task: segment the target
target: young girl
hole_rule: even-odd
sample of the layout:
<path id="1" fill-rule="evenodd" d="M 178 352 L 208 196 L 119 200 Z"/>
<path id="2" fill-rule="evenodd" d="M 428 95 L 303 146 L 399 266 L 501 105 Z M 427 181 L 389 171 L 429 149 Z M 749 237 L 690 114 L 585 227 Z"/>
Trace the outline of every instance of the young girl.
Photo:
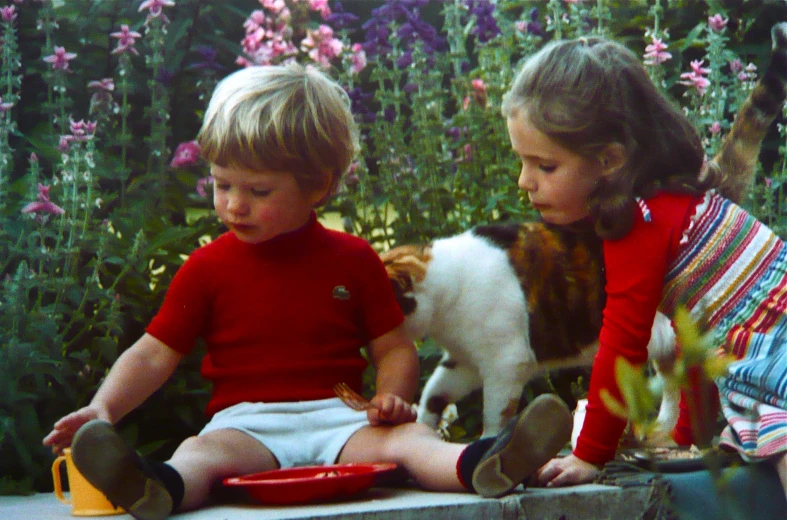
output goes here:
<path id="1" fill-rule="evenodd" d="M 243 68 L 227 77 L 217 87 L 208 106 L 198 139 L 215 181 L 214 202 L 217 214 L 230 231 L 193 253 L 175 275 L 161 308 L 141 339 L 119 357 L 89 405 L 60 419 L 43 442 L 57 452 L 70 444 L 76 466 L 90 482 L 137 519 L 161 519 L 175 510 L 194 509 L 205 502 L 211 488 L 227 477 L 301 465 L 386 461 L 399 463 L 420 486 L 436 490 L 475 490 L 489 497 L 505 494 L 554 456 L 570 439 L 571 416 L 560 400 L 550 396 L 535 401 L 496 438 L 463 445 L 444 442 L 429 427 L 413 422 L 417 416 L 411 404 L 418 382 L 418 356 L 403 330 L 403 318 L 383 265 L 374 250 L 362 239 L 324 228 L 316 219 L 315 208 L 329 196 L 353 159 L 358 144 L 346 92 L 319 72 L 292 65 Z M 207 412 L 211 419 L 199 435 L 184 440 L 167 463 L 144 460 L 125 444 L 111 425 L 138 406 L 168 379 L 199 336 L 208 344 L 201 373 L 214 384 Z M 334 395 L 334 385 L 344 382 L 360 392 L 365 361 L 360 352 L 365 345 L 376 372 L 375 409 L 363 413 L 349 409 Z"/>
<path id="2" fill-rule="evenodd" d="M 704 154 L 699 136 L 682 112 L 655 88 L 637 56 L 619 44 L 596 37 L 550 43 L 527 61 L 502 103 L 513 149 L 523 160 L 518 183 L 545 221 L 559 225 L 586 223 L 603 239 L 607 300 L 590 384 L 586 419 L 573 454 L 550 462 L 537 473 L 541 485 L 553 486 L 588 482 L 597 475 L 599 466 L 612 459 L 626 423 L 609 412 L 598 397 L 603 388 L 620 398 L 614 374 L 614 362 L 619 355 L 634 363 L 645 364 L 651 325 L 657 310 L 671 316 L 680 304 L 714 330 L 720 344 L 739 359 L 717 383 L 728 425 L 722 439 L 749 461 L 772 460 L 787 494 L 787 248 L 779 237 L 736 205 L 708 189 L 718 184 L 713 176 L 699 180 Z"/>

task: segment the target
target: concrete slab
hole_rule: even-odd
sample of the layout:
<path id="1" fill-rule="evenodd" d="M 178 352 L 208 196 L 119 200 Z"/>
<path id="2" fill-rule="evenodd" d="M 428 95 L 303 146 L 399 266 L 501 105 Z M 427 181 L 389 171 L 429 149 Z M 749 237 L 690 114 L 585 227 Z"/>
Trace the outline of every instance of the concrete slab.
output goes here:
<path id="1" fill-rule="evenodd" d="M 641 488 L 621 488 L 591 484 L 566 488 L 550 489 L 531 488 L 499 499 L 485 499 L 473 494 L 428 492 L 411 488 L 373 488 L 356 499 L 345 502 L 285 507 L 264 505 L 250 502 L 222 503 L 191 512 L 174 515 L 175 520 L 360 520 L 448 520 L 489 518 L 497 520 L 531 519 L 544 520 L 632 520 L 641 518 L 648 492 Z M 0 498 L 0 517 L 4 520 L 61 520 L 71 518 L 70 507 L 60 502 L 51 494 L 39 494 L 27 497 L 9 496 Z M 92 517 L 101 520 L 131 520 L 131 515 Z"/>

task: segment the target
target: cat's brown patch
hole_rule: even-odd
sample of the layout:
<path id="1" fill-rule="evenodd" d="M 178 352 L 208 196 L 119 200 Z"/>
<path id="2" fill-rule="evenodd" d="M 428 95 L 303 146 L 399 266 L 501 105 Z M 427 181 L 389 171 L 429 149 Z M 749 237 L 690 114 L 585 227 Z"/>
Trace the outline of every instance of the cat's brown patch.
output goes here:
<path id="1" fill-rule="evenodd" d="M 733 126 L 724 139 L 717 154 L 706 166 L 705 175 L 711 173 L 721 180 L 718 190 L 723 196 L 739 204 L 743 201 L 753 182 L 762 142 L 775 118 L 781 113 L 787 94 L 787 23 L 782 22 L 772 28 L 772 47 L 771 62 L 763 75 L 756 84 L 751 94 L 742 104 L 736 114 Z"/>
<path id="2" fill-rule="evenodd" d="M 582 229 L 575 230 L 554 226 L 541 222 L 519 224 L 482 226 L 475 229 L 475 234 L 488 238 L 507 251 L 511 263 L 521 284 L 527 302 L 530 321 L 530 343 L 539 361 L 578 356 L 583 348 L 595 341 L 601 326 L 601 315 L 605 301 L 603 267 L 601 243 L 591 231 Z"/>
<path id="3" fill-rule="evenodd" d="M 431 247 L 427 245 L 404 245 L 385 252 L 380 255 L 394 290 L 395 296 L 404 314 L 408 315 L 414 312 L 417 304 L 412 295 L 414 284 L 423 281 L 431 258 Z"/>

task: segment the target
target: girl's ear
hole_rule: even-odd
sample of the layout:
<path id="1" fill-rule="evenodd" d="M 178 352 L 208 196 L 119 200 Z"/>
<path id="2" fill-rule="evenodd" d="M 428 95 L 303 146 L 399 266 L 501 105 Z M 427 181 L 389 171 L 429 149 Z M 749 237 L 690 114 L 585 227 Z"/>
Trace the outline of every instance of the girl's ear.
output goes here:
<path id="1" fill-rule="evenodd" d="M 627 156 L 625 148 L 622 144 L 615 142 L 606 146 L 599 155 L 599 160 L 602 167 L 602 175 L 607 176 L 612 174 L 619 170 L 625 163 L 627 159 Z"/>

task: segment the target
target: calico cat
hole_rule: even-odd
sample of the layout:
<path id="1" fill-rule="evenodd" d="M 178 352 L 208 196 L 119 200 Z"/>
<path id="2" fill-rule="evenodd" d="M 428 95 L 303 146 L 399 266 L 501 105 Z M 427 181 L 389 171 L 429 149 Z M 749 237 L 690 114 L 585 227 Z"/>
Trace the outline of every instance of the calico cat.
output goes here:
<path id="1" fill-rule="evenodd" d="M 426 384 L 419 405 L 418 420 L 436 428 L 445 407 L 477 389 L 483 388 L 483 436 L 495 435 L 517 411 L 523 386 L 540 373 L 562 367 L 590 366 L 595 354 L 605 299 L 601 242 L 591 230 L 552 226 L 541 221 L 521 224 L 496 224 L 480 226 L 456 236 L 438 239 L 429 244 L 398 246 L 381 255 L 400 305 L 406 316 L 405 326 L 411 339 L 433 338 L 444 350 L 444 356 Z M 762 140 L 785 101 L 787 80 L 787 22 L 773 27 L 771 63 L 740 110 L 717 155 L 706 166 L 703 175 L 716 175 L 717 191 L 729 199 L 740 203 L 751 185 Z M 657 314 L 649 347 L 650 358 L 658 363 L 667 363 L 674 354 L 674 333 L 667 317 Z M 665 393 L 657 421 L 660 438 L 672 429 L 677 418 L 679 393 L 673 389 Z"/>
<path id="2" fill-rule="evenodd" d="M 444 356 L 424 387 L 419 405 L 418 420 L 433 427 L 437 426 L 445 406 L 461 399 L 476 389 L 483 388 L 483 436 L 495 435 L 517 411 L 523 386 L 542 372 L 556 369 L 591 365 L 595 354 L 604 301 L 601 243 L 591 232 L 575 231 L 535 222 L 522 224 L 503 224 L 480 226 L 456 236 L 439 239 L 427 245 L 410 245 L 397 247 L 381 255 L 406 318 L 405 325 L 408 335 L 415 340 L 429 336 L 444 349 Z M 667 318 L 661 315 L 655 324 L 650 349 L 659 360 L 674 352 L 674 333 Z M 663 401 L 663 421 L 674 422 L 677 418 L 677 394 Z"/>

